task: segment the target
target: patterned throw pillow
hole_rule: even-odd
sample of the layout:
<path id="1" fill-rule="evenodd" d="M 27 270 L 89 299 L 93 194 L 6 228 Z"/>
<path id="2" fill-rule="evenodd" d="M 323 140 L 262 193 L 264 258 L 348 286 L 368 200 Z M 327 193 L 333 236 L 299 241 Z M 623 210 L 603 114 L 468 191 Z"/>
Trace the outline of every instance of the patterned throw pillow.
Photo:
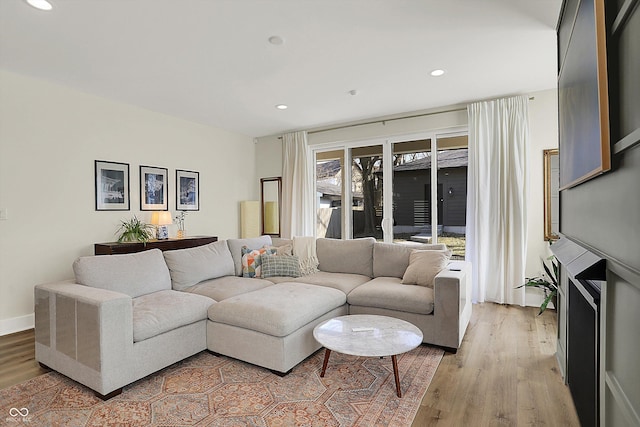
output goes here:
<path id="1" fill-rule="evenodd" d="M 263 278 L 274 277 L 300 277 L 301 274 L 298 256 L 286 255 L 270 255 L 266 254 L 261 257 L 262 264 L 261 269 Z"/>
<path id="2" fill-rule="evenodd" d="M 242 255 L 242 259 L 243 277 L 256 278 L 262 277 L 261 272 L 262 256 L 265 254 L 273 255 L 276 251 L 267 247 L 259 249 L 252 250 L 245 246 L 241 247 Z"/>

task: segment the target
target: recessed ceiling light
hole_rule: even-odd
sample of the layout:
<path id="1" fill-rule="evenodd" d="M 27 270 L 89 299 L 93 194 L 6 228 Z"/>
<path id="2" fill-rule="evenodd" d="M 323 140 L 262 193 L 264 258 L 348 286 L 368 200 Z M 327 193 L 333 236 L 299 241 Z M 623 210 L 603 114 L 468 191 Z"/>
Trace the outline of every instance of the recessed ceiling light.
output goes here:
<path id="1" fill-rule="evenodd" d="M 47 11 L 51 10 L 53 6 L 52 5 L 49 1 L 45 0 L 26 0 L 27 3 L 33 7 L 38 9 L 40 10 Z"/>
<path id="2" fill-rule="evenodd" d="M 275 35 L 268 38 L 269 43 L 273 44 L 274 45 L 281 45 L 284 43 L 284 39 L 282 37 Z"/>
<path id="3" fill-rule="evenodd" d="M 440 69 L 435 69 L 430 72 L 430 75 L 435 77 L 442 76 L 445 72 L 444 70 Z"/>
<path id="4" fill-rule="evenodd" d="M 283 104 L 279 104 L 274 107 L 280 110 L 285 110 L 289 107 L 287 105 Z"/>

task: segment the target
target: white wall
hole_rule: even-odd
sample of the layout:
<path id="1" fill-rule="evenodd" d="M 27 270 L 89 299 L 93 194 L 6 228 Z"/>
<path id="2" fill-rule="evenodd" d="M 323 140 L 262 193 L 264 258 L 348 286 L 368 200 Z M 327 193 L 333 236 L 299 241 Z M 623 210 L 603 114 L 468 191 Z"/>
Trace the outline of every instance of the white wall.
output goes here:
<path id="1" fill-rule="evenodd" d="M 33 326 L 33 288 L 35 284 L 74 277 L 71 266 L 75 257 L 93 254 L 93 243 L 113 241 L 119 221 L 136 215 L 143 220 L 150 221 L 150 212 L 139 212 L 139 165 L 148 165 L 169 168 L 169 210 L 175 214 L 175 169 L 200 171 L 200 211 L 189 213 L 186 219 L 186 230 L 189 235 L 215 235 L 222 239 L 239 236 L 239 201 L 258 198 L 255 169 L 254 142 L 250 137 L 202 125 L 86 94 L 71 89 L 12 73 L 0 72 L 0 209 L 8 209 L 8 220 L 0 220 L 0 335 Z M 94 210 L 94 159 L 130 163 L 130 211 L 107 212 Z"/>
<path id="2" fill-rule="evenodd" d="M 543 271 L 541 259 L 545 258 L 551 254 L 548 248 L 548 243 L 544 241 L 544 206 L 543 181 L 544 177 L 543 170 L 543 150 L 558 147 L 558 121 L 557 92 L 555 89 L 530 94 L 536 98 L 529 103 L 529 122 L 531 143 L 528 153 L 529 190 L 528 211 L 528 238 L 527 259 L 525 271 L 527 277 L 540 275 Z M 526 305 L 539 306 L 542 300 L 541 291 L 537 289 L 527 289 L 526 298 Z"/>
<path id="3" fill-rule="evenodd" d="M 548 245 L 543 238 L 543 149 L 558 148 L 557 94 L 555 89 L 528 94 L 534 98 L 529 104 L 529 117 L 531 144 L 529 148 L 529 201 L 528 224 L 528 240 L 526 272 L 527 277 L 538 275 L 542 270 L 541 259 L 549 254 Z M 309 133 L 309 144 L 314 145 L 327 143 L 374 139 L 415 133 L 428 130 L 444 129 L 467 125 L 467 114 L 465 106 L 452 106 L 441 109 L 441 114 L 434 110 L 417 113 L 435 113 L 426 116 L 410 118 L 320 132 Z M 282 166 L 282 145 L 277 136 L 258 138 L 256 150 L 258 176 L 281 176 Z M 535 289 L 526 289 L 526 305 L 539 306 L 542 300 L 541 293 Z"/>

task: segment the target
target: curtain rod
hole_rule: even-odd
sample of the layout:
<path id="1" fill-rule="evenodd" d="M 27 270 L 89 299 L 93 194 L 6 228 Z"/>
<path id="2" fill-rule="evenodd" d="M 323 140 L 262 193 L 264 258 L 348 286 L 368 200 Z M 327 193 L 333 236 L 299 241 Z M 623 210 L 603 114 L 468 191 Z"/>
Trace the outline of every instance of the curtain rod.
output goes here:
<path id="1" fill-rule="evenodd" d="M 344 129 L 361 126 L 381 123 L 384 125 L 388 122 L 429 116 L 431 115 L 462 111 L 468 109 L 465 107 L 461 108 L 440 111 L 434 112 L 424 113 L 407 116 L 385 119 L 379 119 L 371 121 L 365 122 L 346 125 L 337 126 L 329 128 L 312 131 L 309 131 L 308 134 L 312 134 L 332 131 L 337 130 Z M 528 100 L 534 100 L 536 97 L 529 97 Z M 282 140 L 282 135 L 277 138 Z"/>

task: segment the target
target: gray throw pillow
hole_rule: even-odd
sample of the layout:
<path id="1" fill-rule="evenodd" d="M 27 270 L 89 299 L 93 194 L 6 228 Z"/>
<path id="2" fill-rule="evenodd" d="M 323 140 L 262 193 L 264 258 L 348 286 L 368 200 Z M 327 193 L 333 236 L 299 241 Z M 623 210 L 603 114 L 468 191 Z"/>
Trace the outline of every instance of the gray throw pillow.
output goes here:
<path id="1" fill-rule="evenodd" d="M 272 255 L 264 254 L 262 257 L 261 273 L 263 278 L 274 277 L 300 277 L 301 274 L 298 256 L 286 255 Z"/>

